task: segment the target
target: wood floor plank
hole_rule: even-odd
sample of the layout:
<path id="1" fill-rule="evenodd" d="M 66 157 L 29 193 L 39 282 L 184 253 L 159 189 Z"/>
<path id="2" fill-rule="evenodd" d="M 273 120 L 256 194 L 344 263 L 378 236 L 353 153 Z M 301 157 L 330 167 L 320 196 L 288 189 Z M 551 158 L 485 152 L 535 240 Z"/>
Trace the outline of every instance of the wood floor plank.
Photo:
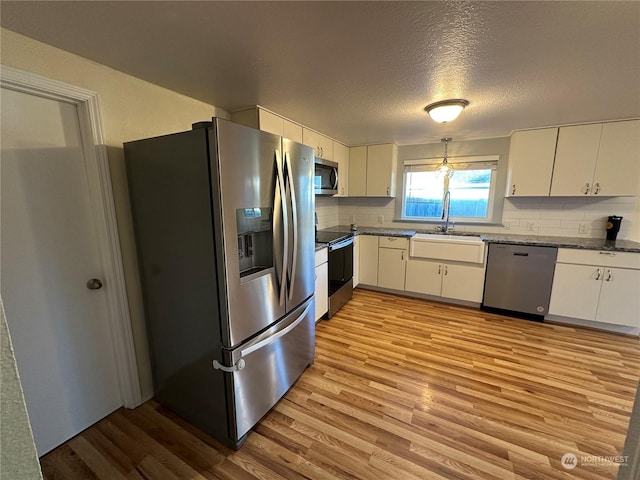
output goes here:
<path id="1" fill-rule="evenodd" d="M 40 459 L 45 479 L 209 480 L 342 479 L 382 480 L 443 479 L 478 480 L 606 480 L 616 478 L 617 464 L 590 464 L 582 458 L 621 455 L 640 372 L 640 339 L 567 325 L 531 322 L 464 307 L 357 289 L 352 299 L 330 320 L 316 325 L 316 359 L 285 397 L 258 423 L 240 451 L 234 452 L 153 400 L 134 410 L 121 409 Z M 578 456 L 578 466 L 572 470 L 563 469 L 561 459 L 566 452 Z"/>

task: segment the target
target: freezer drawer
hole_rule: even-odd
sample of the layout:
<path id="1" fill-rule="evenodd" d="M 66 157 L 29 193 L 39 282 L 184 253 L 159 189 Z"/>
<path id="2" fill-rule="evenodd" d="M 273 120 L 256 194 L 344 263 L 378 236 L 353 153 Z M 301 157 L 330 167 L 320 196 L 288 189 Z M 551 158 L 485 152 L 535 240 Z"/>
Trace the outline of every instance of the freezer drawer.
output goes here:
<path id="1" fill-rule="evenodd" d="M 313 363 L 315 343 L 314 298 L 308 300 L 273 327 L 240 347 L 226 353 L 228 364 L 237 365 L 244 360 L 244 367 L 230 374 L 232 401 L 232 412 L 230 412 L 230 436 L 235 440 L 239 440 L 269 411 L 288 390 L 308 366 Z"/>
<path id="2" fill-rule="evenodd" d="M 545 247 L 502 244 L 490 244 L 486 270 L 484 296 L 482 306 L 490 308 L 505 310 L 539 316 L 547 315 L 549 305 L 557 252 L 557 247 Z"/>

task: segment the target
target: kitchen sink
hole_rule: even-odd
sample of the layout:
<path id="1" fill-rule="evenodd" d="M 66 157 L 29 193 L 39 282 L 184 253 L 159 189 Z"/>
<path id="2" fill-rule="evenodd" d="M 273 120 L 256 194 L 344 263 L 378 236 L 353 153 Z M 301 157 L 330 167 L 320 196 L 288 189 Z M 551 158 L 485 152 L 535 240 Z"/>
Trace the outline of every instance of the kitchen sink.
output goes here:
<path id="1" fill-rule="evenodd" d="M 485 244 L 479 236 L 469 235 L 435 234 L 415 234 L 410 240 L 410 256 L 414 258 L 420 258 L 470 263 L 484 263 Z"/>
<path id="2" fill-rule="evenodd" d="M 416 234 L 411 238 L 420 241 L 445 242 L 475 244 L 483 242 L 480 236 L 468 235 L 464 235 L 446 234 L 440 233 L 438 234 Z"/>

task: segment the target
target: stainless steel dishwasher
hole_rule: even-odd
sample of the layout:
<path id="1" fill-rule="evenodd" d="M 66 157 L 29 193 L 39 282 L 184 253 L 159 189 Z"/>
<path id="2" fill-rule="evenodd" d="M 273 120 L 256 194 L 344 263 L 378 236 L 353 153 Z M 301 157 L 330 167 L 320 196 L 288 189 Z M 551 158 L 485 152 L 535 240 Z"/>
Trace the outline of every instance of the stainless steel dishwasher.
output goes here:
<path id="1" fill-rule="evenodd" d="M 557 252 L 557 247 L 527 246 L 522 245 L 490 243 L 488 253 L 484 292 L 482 308 L 489 311 L 505 311 L 509 313 L 518 313 L 527 318 L 542 320 L 548 312 Z"/>

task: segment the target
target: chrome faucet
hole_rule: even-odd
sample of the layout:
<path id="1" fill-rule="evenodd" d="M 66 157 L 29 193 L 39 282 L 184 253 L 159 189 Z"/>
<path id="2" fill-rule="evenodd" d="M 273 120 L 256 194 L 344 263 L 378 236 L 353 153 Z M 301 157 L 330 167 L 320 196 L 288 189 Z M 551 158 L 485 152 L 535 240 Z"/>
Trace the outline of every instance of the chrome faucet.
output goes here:
<path id="1" fill-rule="evenodd" d="M 444 224 L 441 228 L 441 231 L 446 233 L 454 227 L 449 228 L 450 211 L 450 203 L 451 201 L 450 196 L 450 192 L 451 191 L 447 190 L 444 196 L 443 202 L 442 219 L 445 220 Z"/>

